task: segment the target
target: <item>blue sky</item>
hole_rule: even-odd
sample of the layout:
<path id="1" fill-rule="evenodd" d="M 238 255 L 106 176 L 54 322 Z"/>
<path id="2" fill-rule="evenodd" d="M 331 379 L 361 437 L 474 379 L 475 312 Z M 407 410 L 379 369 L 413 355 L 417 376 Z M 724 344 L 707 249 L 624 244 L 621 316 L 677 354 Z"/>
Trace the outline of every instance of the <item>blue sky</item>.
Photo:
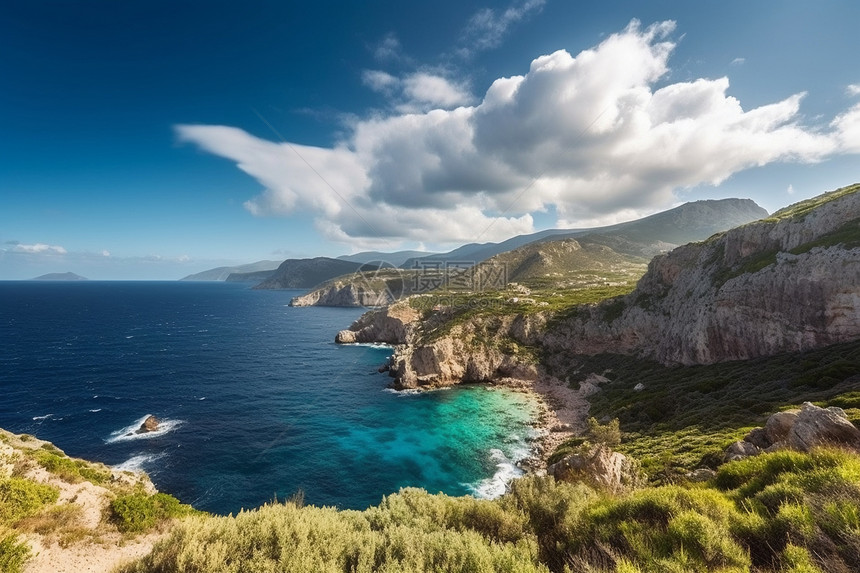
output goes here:
<path id="1" fill-rule="evenodd" d="M 72 271 L 95 279 L 173 279 L 222 264 L 402 248 L 448 249 L 464 242 L 497 240 L 550 227 L 598 225 L 638 217 L 698 198 L 750 197 L 769 210 L 860 180 L 860 37 L 854 28 L 860 16 L 857 2 L 570 2 L 555 0 L 392 2 L 5 1 L 0 8 L 0 279 L 25 279 L 49 272 Z"/>

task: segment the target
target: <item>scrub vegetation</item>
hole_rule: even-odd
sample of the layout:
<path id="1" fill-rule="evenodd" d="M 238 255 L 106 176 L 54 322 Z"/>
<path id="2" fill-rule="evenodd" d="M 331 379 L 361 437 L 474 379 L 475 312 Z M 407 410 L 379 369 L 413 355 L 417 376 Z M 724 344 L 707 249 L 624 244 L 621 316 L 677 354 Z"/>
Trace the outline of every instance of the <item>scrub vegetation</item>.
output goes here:
<path id="1" fill-rule="evenodd" d="M 538 476 L 515 481 L 507 495 L 493 501 L 433 495 L 418 489 L 405 489 L 364 511 L 339 511 L 333 508 L 301 507 L 299 503 L 272 504 L 231 517 L 194 516 L 185 520 L 149 556 L 122 569 L 122 573 L 282 571 L 300 572 L 424 571 L 617 572 L 828 572 L 849 571 L 860 559 L 860 456 L 842 451 L 825 449 L 808 454 L 784 451 L 723 465 L 709 484 L 651 486 L 618 496 Z"/>

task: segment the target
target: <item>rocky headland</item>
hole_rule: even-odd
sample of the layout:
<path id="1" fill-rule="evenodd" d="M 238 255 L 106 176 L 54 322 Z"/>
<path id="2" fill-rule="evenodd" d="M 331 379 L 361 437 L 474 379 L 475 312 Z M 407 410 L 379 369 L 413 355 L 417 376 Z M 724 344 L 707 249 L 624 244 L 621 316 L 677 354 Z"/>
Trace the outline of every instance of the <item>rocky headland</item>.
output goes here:
<path id="1" fill-rule="evenodd" d="M 841 189 L 786 209 L 769 218 L 732 229 L 699 243 L 686 245 L 654 258 L 635 289 L 625 296 L 557 311 L 547 311 L 478 313 L 463 321 L 452 320 L 457 310 L 439 306 L 419 312 L 422 297 L 413 297 L 367 314 L 337 336 L 337 342 L 384 342 L 397 345 L 390 365 L 396 388 L 434 387 L 466 382 L 491 381 L 508 377 L 537 378 L 537 354 L 551 357 L 611 353 L 627 354 L 656 360 L 664 364 L 705 364 L 807 350 L 860 339 L 860 184 Z"/>

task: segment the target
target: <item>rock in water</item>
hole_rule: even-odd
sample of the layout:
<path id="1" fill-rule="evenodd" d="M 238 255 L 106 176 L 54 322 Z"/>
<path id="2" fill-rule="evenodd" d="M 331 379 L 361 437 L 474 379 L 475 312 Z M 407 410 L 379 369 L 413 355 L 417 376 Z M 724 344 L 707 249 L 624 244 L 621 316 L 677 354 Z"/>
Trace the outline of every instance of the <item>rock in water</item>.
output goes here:
<path id="1" fill-rule="evenodd" d="M 159 425 L 159 421 L 155 416 L 149 415 L 145 420 L 140 427 L 136 432 L 136 434 L 140 434 L 152 432 L 157 430 Z"/>
<path id="2" fill-rule="evenodd" d="M 350 330 L 343 330 L 338 332 L 335 338 L 335 342 L 339 344 L 348 344 L 356 342 L 356 333 Z"/>

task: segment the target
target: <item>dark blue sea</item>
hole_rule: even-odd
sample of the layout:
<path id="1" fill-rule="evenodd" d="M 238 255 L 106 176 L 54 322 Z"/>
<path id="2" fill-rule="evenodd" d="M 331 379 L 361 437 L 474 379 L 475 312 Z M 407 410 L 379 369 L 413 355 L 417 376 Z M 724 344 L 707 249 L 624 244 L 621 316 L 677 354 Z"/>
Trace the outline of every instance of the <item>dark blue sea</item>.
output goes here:
<path id="1" fill-rule="evenodd" d="M 390 378 L 376 371 L 392 351 L 384 347 L 333 344 L 334 335 L 357 319 L 363 310 L 319 307 L 293 308 L 287 305 L 297 291 L 253 291 L 246 284 L 177 282 L 27 282 L 0 282 L 0 427 L 51 441 L 70 455 L 148 473 L 159 488 L 200 509 L 226 515 L 302 492 L 306 503 L 362 509 L 407 485 L 455 495 L 494 496 L 504 490 L 504 483 L 519 472 L 513 463 L 528 454 L 535 406 L 527 396 L 505 390 L 474 386 L 421 393 L 398 393 L 388 389 Z M 163 421 L 158 432 L 129 436 L 150 413 Z"/>

